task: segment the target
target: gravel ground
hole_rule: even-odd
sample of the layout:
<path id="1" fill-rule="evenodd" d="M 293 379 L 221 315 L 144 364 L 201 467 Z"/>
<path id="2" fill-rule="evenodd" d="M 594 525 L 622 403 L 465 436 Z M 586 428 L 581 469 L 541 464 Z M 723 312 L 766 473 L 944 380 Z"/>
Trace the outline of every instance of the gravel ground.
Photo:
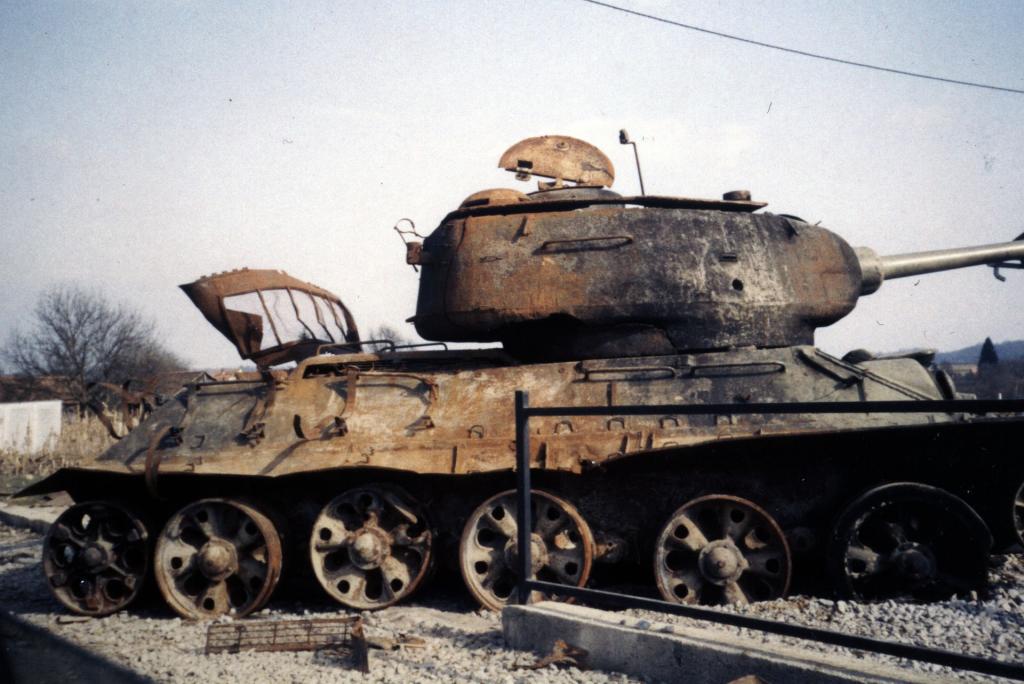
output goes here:
<path id="1" fill-rule="evenodd" d="M 987 658 L 1024 663 L 1024 555 L 994 556 L 990 579 L 991 590 L 986 600 L 962 600 L 954 598 L 941 603 L 919 604 L 898 602 L 860 603 L 798 596 L 780 600 L 723 608 L 731 612 L 880 639 L 902 642 Z M 955 672 L 943 667 L 871 654 L 872 659 L 934 676 L 940 681 L 1008 681 L 1003 679 L 970 673 Z M 728 626 L 699 622 L 700 626 L 740 634 L 755 640 L 787 643 L 823 652 L 842 653 L 858 658 L 866 657 L 863 653 L 821 644 L 764 634 Z M 697 625 L 697 621 L 648 611 L 627 611 L 632 616 L 670 624 Z"/>
<path id="2" fill-rule="evenodd" d="M 549 667 L 539 671 L 521 669 L 535 662 L 537 656 L 504 648 L 498 614 L 474 609 L 471 601 L 455 589 L 406 605 L 363 615 L 370 640 L 410 635 L 424 639 L 424 646 L 390 651 L 370 649 L 370 675 L 349 671 L 326 656 L 310 653 L 255 653 L 202 655 L 206 626 L 174 618 L 156 604 L 94 620 L 71 616 L 50 597 L 39 567 L 40 537 L 30 532 L 0 525 L 0 607 L 157 681 L 394 682 L 400 681 L 521 682 L 642 682 L 620 674 Z M 864 604 L 798 596 L 726 610 L 884 639 L 890 639 L 1004 660 L 1024 660 L 1024 555 L 999 556 L 992 571 L 992 590 L 987 600 L 955 600 L 925 605 L 891 602 Z M 255 617 L 273 619 L 346 615 L 326 599 L 313 602 L 276 601 Z M 999 681 L 991 678 L 872 655 L 868 656 L 930 674 L 941 680 Z M 737 632 L 754 640 L 786 642 L 827 652 L 844 652 L 837 648 L 711 624 L 711 628 Z M 689 623 L 686 619 L 658 613 L 628 611 L 653 622 Z"/>
<path id="3" fill-rule="evenodd" d="M 537 656 L 505 648 L 498 613 L 475 610 L 468 597 L 445 595 L 364 615 L 367 637 L 371 639 L 397 638 L 402 634 L 423 638 L 424 646 L 390 651 L 370 649 L 370 675 L 353 672 L 323 655 L 306 652 L 203 655 L 206 625 L 170 617 L 167 610 L 158 607 L 134 609 L 97 619 L 75 617 L 60 607 L 48 592 L 39 566 L 41 538 L 33 533 L 0 525 L 0 608 L 159 682 L 296 682 L 464 682 L 484 684 L 530 682 L 584 682 L 596 684 L 644 681 L 617 673 L 550 667 L 538 671 L 521 669 L 534 663 Z M 313 603 L 276 602 L 254 617 L 273 619 L 344 616 L 327 599 Z"/>

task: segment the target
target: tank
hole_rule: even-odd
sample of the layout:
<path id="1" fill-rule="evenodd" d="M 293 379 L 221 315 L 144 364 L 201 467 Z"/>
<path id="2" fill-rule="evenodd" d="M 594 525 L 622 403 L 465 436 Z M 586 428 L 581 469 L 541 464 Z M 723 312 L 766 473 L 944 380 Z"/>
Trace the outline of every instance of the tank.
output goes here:
<path id="1" fill-rule="evenodd" d="M 859 350 L 840 359 L 812 346 L 816 329 L 841 319 L 889 279 L 976 265 L 1021 268 L 1024 241 L 884 257 L 793 216 L 772 214 L 742 190 L 711 200 L 663 196 L 622 196 L 612 191 L 614 167 L 600 149 L 563 135 L 520 141 L 498 164 L 521 178 L 544 177 L 533 193 L 497 188 L 472 194 L 425 239 L 407 243 L 406 261 L 422 271 L 414 324 L 426 345 L 361 340 L 354 319 L 337 295 L 278 271 L 238 270 L 205 277 L 181 287 L 205 317 L 257 370 L 185 387 L 92 464 L 58 471 L 21 494 L 67 491 L 76 503 L 59 517 L 44 541 L 43 568 L 53 595 L 73 612 L 100 616 L 126 607 L 153 581 L 172 610 L 187 618 L 241 617 L 265 605 L 282 578 L 354 610 L 377 609 L 408 599 L 434 575 L 459 576 L 480 605 L 498 609 L 510 599 L 515 584 L 514 391 L 527 390 L 532 405 L 587 406 L 944 400 L 961 398 L 948 375 L 931 367 L 932 352 L 877 356 Z M 808 591 L 862 599 L 930 599 L 983 589 L 989 553 L 1022 531 L 1024 465 L 1018 457 L 1024 424 L 1022 416 L 933 412 L 666 415 L 535 419 L 530 425 L 533 569 L 539 579 L 579 586 L 626 581 L 673 602 L 741 603 Z M 486 342 L 501 346 L 449 349 L 446 342 Z"/>

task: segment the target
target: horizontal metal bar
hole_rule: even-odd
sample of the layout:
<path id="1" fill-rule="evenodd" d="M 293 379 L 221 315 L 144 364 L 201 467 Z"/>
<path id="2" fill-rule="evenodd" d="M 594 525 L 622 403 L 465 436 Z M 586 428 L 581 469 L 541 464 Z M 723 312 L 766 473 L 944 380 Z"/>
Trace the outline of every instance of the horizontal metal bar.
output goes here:
<path id="1" fill-rule="evenodd" d="M 231 385 L 260 384 L 267 384 L 267 380 L 261 377 L 260 378 L 250 379 L 218 380 L 194 382 L 185 384 L 184 386 L 198 389 L 206 387 L 224 386 Z"/>
<path id="2" fill-rule="evenodd" d="M 545 416 L 605 416 L 670 414 L 685 415 L 732 414 L 790 414 L 889 413 L 960 413 L 981 414 L 997 412 L 1024 412 L 1024 400 L 946 400 L 900 401 L 751 403 L 721 404 L 676 404 L 597 406 L 556 406 L 528 407 L 524 409 L 526 417 Z"/>
<path id="3" fill-rule="evenodd" d="M 411 349 L 425 347 L 440 346 L 443 351 L 449 351 L 449 348 L 446 342 L 435 341 L 431 342 L 416 343 L 402 344 L 393 344 L 392 351 Z"/>
<path id="4" fill-rule="evenodd" d="M 529 579 L 521 582 L 530 591 L 540 591 L 623 608 L 635 608 L 674 614 L 698 620 L 744 628 L 848 648 L 867 651 L 974 672 L 1024 681 L 1024 663 L 1005 662 L 943 650 L 896 642 L 737 614 L 722 612 L 706 608 L 611 592 Z"/>
<path id="5" fill-rule="evenodd" d="M 365 345 L 375 344 L 382 345 L 388 345 L 388 351 L 393 351 L 395 344 L 391 339 L 372 339 L 370 340 L 360 340 L 321 344 L 316 349 L 316 355 L 320 355 L 327 351 L 336 350 L 349 349 L 356 353 Z"/>

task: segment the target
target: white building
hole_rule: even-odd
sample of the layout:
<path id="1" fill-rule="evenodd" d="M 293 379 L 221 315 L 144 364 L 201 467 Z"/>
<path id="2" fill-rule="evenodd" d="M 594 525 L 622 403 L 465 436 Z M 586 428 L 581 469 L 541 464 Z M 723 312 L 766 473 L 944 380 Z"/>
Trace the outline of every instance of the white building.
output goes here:
<path id="1" fill-rule="evenodd" d="M 61 432 L 62 416 L 62 402 L 57 400 L 10 403 L 0 403 L 0 450 L 12 450 L 24 453 L 36 453 L 56 444 Z"/>

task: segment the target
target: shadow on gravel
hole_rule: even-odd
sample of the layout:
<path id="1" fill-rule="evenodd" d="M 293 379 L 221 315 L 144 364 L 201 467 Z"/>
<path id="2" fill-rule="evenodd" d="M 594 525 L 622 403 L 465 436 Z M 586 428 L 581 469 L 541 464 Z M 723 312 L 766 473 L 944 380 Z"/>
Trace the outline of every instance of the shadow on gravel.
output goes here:
<path id="1" fill-rule="evenodd" d="M 16 684 L 66 684 L 71 681 L 86 684 L 144 684 L 149 680 L 89 652 L 44 630 L 0 612 L 0 681 Z"/>
<path id="2" fill-rule="evenodd" d="M 28 564 L 15 564 L 0 566 L 0 603 L 6 611 L 16 614 L 31 612 L 58 610 L 60 605 L 50 596 L 39 562 Z"/>
<path id="3" fill-rule="evenodd" d="M 456 666 L 451 666 L 434 660 L 420 661 L 398 655 L 401 651 L 388 654 L 390 662 L 383 662 L 379 657 L 371 660 L 371 675 L 382 675 L 385 681 L 444 681 L 480 684 L 493 684 L 498 676 L 493 671 L 493 664 L 490 668 L 490 672 L 483 670 L 483 663 L 479 672 L 467 675 L 464 670 Z M 506 673 L 515 677 L 517 670 L 510 667 Z M 532 673 L 519 672 L 520 676 Z M 562 681 L 573 681 L 570 677 Z"/>
<path id="4" fill-rule="evenodd" d="M 501 634 L 500 628 L 496 628 L 492 631 L 486 632 L 474 632 L 447 625 L 438 625 L 430 628 L 430 636 L 442 638 L 450 641 L 457 648 L 469 651 L 488 651 L 498 648 L 505 648 L 505 644 Z"/>

